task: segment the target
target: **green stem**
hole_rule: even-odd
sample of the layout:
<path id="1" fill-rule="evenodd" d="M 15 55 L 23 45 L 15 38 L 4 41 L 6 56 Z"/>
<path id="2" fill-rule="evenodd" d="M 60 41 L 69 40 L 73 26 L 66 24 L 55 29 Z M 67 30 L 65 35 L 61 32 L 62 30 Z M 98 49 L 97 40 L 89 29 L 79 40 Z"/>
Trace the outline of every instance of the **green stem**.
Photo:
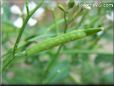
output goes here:
<path id="1" fill-rule="evenodd" d="M 24 22 L 24 23 L 21 28 L 18 36 L 16 40 L 16 42 L 14 46 L 13 52 L 13 56 L 14 56 L 17 48 L 20 40 L 22 36 L 22 32 L 23 33 L 28 21 L 30 18 L 36 11 L 43 3 L 44 0 L 42 0 L 40 4 L 38 5 L 37 6 L 35 9 L 31 11 L 31 12 L 26 18 Z"/>
<path id="2" fill-rule="evenodd" d="M 30 18 L 36 11 L 39 7 L 43 4 L 44 0 L 42 0 L 40 4 L 36 6 L 36 8 L 35 9 L 31 11 L 31 13 L 26 16 L 28 17 L 26 17 L 24 22 L 20 30 L 17 38 L 13 49 L 13 53 L 12 56 L 13 54 L 12 59 L 4 66 L 6 67 L 12 62 L 15 57 L 15 55 L 18 45 L 23 33 L 28 21 Z M 27 8 L 28 11 L 28 6 L 26 6 Z"/>
<path id="3" fill-rule="evenodd" d="M 76 25 L 76 28 L 79 28 L 84 20 L 85 20 L 86 16 L 88 12 L 88 11 L 85 10 L 83 15 L 81 19 L 78 23 L 78 25 Z"/>
<path id="4" fill-rule="evenodd" d="M 67 50 L 63 52 L 68 53 L 72 53 L 85 54 L 100 54 L 109 55 L 113 55 L 113 52 L 110 52 L 102 50 L 85 50 L 79 49 L 81 50 Z"/>
<path id="5" fill-rule="evenodd" d="M 64 33 L 66 33 L 68 27 L 66 15 L 66 12 L 64 12 L 64 20 L 65 24 Z"/>
<path id="6" fill-rule="evenodd" d="M 27 15 L 29 15 L 29 9 L 28 4 L 29 0 L 26 0 L 26 7 Z"/>
<path id="7" fill-rule="evenodd" d="M 52 15 L 54 20 L 54 24 L 56 31 L 57 36 L 59 32 L 59 31 L 58 27 L 59 29 L 56 18 L 54 11 L 53 9 L 52 11 Z"/>

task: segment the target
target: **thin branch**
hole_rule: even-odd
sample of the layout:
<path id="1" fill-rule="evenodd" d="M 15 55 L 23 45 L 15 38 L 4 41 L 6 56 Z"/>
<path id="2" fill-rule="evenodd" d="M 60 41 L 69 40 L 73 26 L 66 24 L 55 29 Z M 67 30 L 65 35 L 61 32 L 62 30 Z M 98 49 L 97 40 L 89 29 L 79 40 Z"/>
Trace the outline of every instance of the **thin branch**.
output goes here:
<path id="1" fill-rule="evenodd" d="M 15 54 L 20 40 L 24 31 L 28 21 L 30 18 L 36 11 L 39 7 L 43 4 L 44 0 L 42 0 L 40 4 L 36 6 L 36 8 L 31 11 L 29 15 L 26 16 L 28 17 L 26 17 L 24 22 L 20 30 L 17 38 L 14 46 L 12 55 L 13 55 L 12 59 L 5 65 L 4 69 L 12 62 L 15 57 Z M 27 8 L 28 10 L 28 5 Z"/>

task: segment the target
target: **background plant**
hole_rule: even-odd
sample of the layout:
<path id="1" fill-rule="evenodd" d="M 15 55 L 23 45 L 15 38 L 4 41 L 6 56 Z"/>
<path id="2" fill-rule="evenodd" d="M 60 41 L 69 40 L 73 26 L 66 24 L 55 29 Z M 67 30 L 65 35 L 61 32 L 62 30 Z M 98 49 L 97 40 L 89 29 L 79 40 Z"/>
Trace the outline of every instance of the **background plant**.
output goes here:
<path id="1" fill-rule="evenodd" d="M 46 2 L 45 0 L 43 1 L 45 2 L 40 5 L 39 6 L 40 1 L 35 1 L 33 2 L 38 3 L 37 7 L 41 8 L 41 7 L 45 9 L 45 13 L 41 15 L 45 15 L 41 18 L 43 19 L 39 19 L 37 24 L 33 27 L 29 27 L 26 20 L 24 20 L 24 25 L 21 29 L 17 29 L 9 20 L 13 18 L 12 14 L 11 14 L 9 6 L 11 4 L 7 1 L 5 1 L 3 5 L 4 11 L 2 21 L 2 50 L 3 54 L 2 55 L 3 67 L 5 66 L 3 65 L 9 66 L 7 70 L 2 71 L 2 76 L 3 80 L 2 83 L 9 83 L 22 84 L 29 83 L 27 84 L 53 83 L 64 83 L 62 84 L 71 83 L 81 84 L 92 83 L 113 83 L 113 76 L 112 78 L 113 73 L 112 69 L 113 63 L 113 56 L 112 51 L 108 47 L 112 47 L 112 31 L 113 21 L 108 20 L 110 16 L 109 16 L 112 11 L 112 7 L 106 7 L 108 8 L 100 7 L 92 8 L 84 6 L 83 4 L 82 8 L 77 2 L 71 1 L 73 2 L 68 1 L 63 2 L 61 1 L 55 2 L 50 1 Z M 88 37 L 82 39 L 67 43 L 68 42 L 64 42 L 64 45 L 60 43 L 58 45 L 60 46 L 51 46 L 53 47 L 47 46 L 49 42 L 45 43 L 47 47 L 47 49 L 45 48 L 40 52 L 35 51 L 35 54 L 30 55 L 26 55 L 25 51 L 29 50 L 34 50 L 36 46 L 45 42 L 45 40 L 49 40 L 52 38 L 52 39 L 57 36 L 62 37 L 61 33 L 62 34 L 68 34 L 73 31 L 76 31 L 77 34 L 73 33 L 75 35 L 79 34 L 78 29 L 83 31 L 92 30 L 96 28 L 98 29 L 100 27 L 104 27 L 104 31 L 102 31 Z M 26 4 L 27 12 L 28 15 L 23 15 L 23 19 L 28 18 L 28 19 L 32 16 L 35 11 L 31 11 L 28 9 L 29 0 L 27 0 L 28 2 L 23 2 Z M 17 49 L 17 47 L 13 48 L 17 37 L 22 37 L 22 40 L 18 39 L 19 45 Z M 7 65 L 9 62 L 15 55 L 15 58 L 11 63 Z M 55 4 L 55 7 L 50 7 L 52 3 Z M 21 32 L 22 36 L 20 36 L 16 35 L 20 32 Z M 41 47 L 39 47 L 35 49 L 39 49 Z M 25 29 L 25 25 L 26 25 L 26 29 Z M 51 42 L 53 45 L 53 40 L 52 42 Z M 105 46 L 109 46 L 107 47 L 105 48 Z M 107 44 L 104 43 L 109 43 Z M 34 47 L 33 49 L 31 48 Z M 28 53 L 29 54 L 32 52 Z"/>

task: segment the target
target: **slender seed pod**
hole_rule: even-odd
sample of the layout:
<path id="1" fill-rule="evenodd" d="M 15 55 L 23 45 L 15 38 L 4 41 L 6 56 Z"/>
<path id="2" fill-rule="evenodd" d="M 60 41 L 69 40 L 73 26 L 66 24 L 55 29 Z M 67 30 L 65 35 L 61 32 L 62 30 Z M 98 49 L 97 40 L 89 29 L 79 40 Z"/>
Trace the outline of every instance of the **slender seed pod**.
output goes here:
<path id="1" fill-rule="evenodd" d="M 42 42 L 35 45 L 30 48 L 27 49 L 23 52 L 19 52 L 15 54 L 17 55 L 14 55 L 18 58 L 13 58 L 11 53 L 10 56 L 12 58 L 8 58 L 10 57 L 8 56 L 7 55 L 5 59 L 3 59 L 3 64 L 4 62 L 3 66 L 3 70 L 7 69 L 7 67 L 11 64 L 13 63 L 11 63 L 13 59 L 18 59 L 14 61 L 17 61 L 22 59 L 19 57 L 26 57 L 31 56 L 37 54 L 42 51 L 55 47 L 62 44 L 67 43 L 71 41 L 80 39 L 96 33 L 103 30 L 101 29 L 103 28 L 95 28 L 97 29 L 93 28 L 91 28 L 89 29 L 76 30 L 63 34 L 62 34 L 58 36 L 52 38 L 48 38 L 47 40 L 42 41 Z"/>
<path id="2" fill-rule="evenodd" d="M 89 35 L 95 34 L 96 33 L 102 30 L 100 29 L 102 28 L 95 28 L 97 29 L 92 28 L 90 29 L 85 29 L 87 30 L 84 29 L 80 30 L 76 30 L 63 34 L 60 35 L 52 38 L 50 38 L 41 42 L 42 43 L 37 44 L 26 50 L 26 55 L 29 56 L 39 53 L 41 51 L 49 49 L 61 44 L 62 44 L 75 40 L 83 38 Z"/>

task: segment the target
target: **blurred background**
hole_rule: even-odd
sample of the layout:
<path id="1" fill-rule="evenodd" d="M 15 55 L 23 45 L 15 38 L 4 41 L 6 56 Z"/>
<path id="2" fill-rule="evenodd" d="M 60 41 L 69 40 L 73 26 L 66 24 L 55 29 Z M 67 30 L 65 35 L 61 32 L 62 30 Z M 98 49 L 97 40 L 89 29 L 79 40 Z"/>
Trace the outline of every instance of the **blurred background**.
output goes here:
<path id="1" fill-rule="evenodd" d="M 72 3 L 71 9 L 68 4 L 70 0 L 44 0 L 44 2 L 42 6 L 37 10 L 29 20 L 26 27 L 25 31 L 23 33 L 21 41 L 20 40 L 19 46 L 23 45 L 24 43 L 27 44 L 24 48 L 25 49 L 41 41 L 60 34 L 61 33 L 63 33 L 65 24 L 64 21 L 64 14 L 58 6 L 60 3 L 63 7 L 68 13 L 66 14 L 68 19 L 72 19 L 68 22 L 68 27 L 67 32 L 78 29 L 84 29 L 102 27 L 104 28 L 104 31 L 98 32 L 97 34 L 78 40 L 65 44 L 61 51 L 60 52 L 59 57 L 57 62 L 53 67 L 47 74 L 47 77 L 44 79 L 45 83 L 50 84 L 54 83 L 57 84 L 108 84 L 112 84 L 113 82 L 113 67 L 114 63 L 113 56 L 113 24 L 114 22 L 113 17 L 114 13 L 113 6 L 114 4 L 112 0 L 107 1 L 105 0 L 92 0 L 94 1 L 86 0 L 88 1 L 80 0 L 73 0 L 74 6 Z M 2 73 L 2 83 L 5 84 L 41 84 L 41 81 L 43 76 L 43 72 L 47 66 L 48 63 L 55 55 L 59 46 L 56 47 L 45 51 L 40 52 L 36 55 L 25 58 L 21 58 L 21 61 L 16 61 L 7 71 L 3 72 Z M 26 0 L 2 0 L 1 3 L 1 15 L 0 13 L 1 18 L 2 28 L 1 27 L 2 39 L 2 46 L 1 48 L 2 52 L 2 56 L 8 52 L 9 52 L 11 48 L 13 48 L 16 39 L 18 35 L 18 33 L 24 21 L 23 20 L 26 16 L 27 15 L 26 8 L 25 4 Z M 29 11 L 33 10 L 40 2 L 42 0 L 29 0 L 28 7 L 29 5 Z M 4 58 L 3 56 L 2 59 Z"/>

